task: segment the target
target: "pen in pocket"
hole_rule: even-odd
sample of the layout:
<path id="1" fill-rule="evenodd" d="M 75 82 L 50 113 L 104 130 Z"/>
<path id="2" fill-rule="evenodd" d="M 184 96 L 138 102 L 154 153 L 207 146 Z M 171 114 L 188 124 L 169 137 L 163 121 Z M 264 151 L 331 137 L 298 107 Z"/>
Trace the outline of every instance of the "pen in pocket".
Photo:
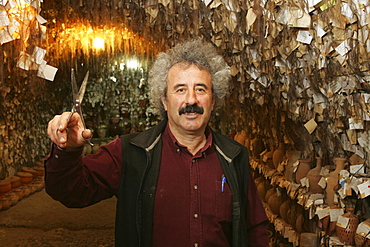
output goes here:
<path id="1" fill-rule="evenodd" d="M 226 178 L 223 174 L 221 181 L 221 192 L 224 192 L 225 185 L 226 181 Z"/>

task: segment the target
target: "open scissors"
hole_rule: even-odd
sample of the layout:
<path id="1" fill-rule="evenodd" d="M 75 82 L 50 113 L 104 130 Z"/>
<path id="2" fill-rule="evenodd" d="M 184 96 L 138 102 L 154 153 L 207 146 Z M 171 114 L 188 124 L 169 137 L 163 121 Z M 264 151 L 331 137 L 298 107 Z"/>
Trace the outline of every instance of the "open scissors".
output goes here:
<path id="1" fill-rule="evenodd" d="M 69 123 L 70 119 L 74 113 L 78 113 L 80 115 L 83 125 L 85 131 L 86 127 L 82 112 L 81 105 L 85 92 L 87 84 L 89 73 L 89 71 L 87 72 L 81 85 L 79 91 L 78 89 L 74 70 L 72 67 L 71 74 L 71 80 L 73 99 L 73 106 L 70 114 L 68 118 Z M 91 146 L 95 146 L 91 143 L 90 139 L 86 139 Z"/>

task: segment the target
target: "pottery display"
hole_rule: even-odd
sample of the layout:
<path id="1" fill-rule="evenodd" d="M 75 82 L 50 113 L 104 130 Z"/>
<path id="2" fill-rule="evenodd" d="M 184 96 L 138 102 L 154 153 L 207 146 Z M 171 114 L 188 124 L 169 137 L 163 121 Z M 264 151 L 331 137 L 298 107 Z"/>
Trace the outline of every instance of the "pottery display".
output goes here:
<path id="1" fill-rule="evenodd" d="M 298 159 L 299 163 L 299 164 L 296 170 L 293 174 L 293 179 L 295 183 L 300 184 L 301 184 L 301 179 L 306 177 L 307 173 L 311 170 L 311 159 L 307 158 L 308 159 Z"/>
<path id="2" fill-rule="evenodd" d="M 251 154 L 253 158 L 258 159 L 259 159 L 261 153 L 265 150 L 265 146 L 262 140 L 258 138 L 254 138 L 251 142 Z"/>
<path id="3" fill-rule="evenodd" d="M 323 157 L 316 157 L 316 167 L 310 170 L 307 174 L 307 176 L 306 176 L 309 182 L 309 189 L 308 187 L 309 192 L 314 194 L 319 193 L 324 193 L 324 189 L 318 184 L 322 177 L 320 173 L 321 173 Z"/>
<path id="4" fill-rule="evenodd" d="M 334 161 L 336 166 L 335 170 L 329 173 L 329 177 L 327 179 L 327 185 L 325 191 L 326 194 L 325 199 L 326 205 L 327 203 L 330 207 L 331 206 L 334 204 L 335 197 L 336 191 L 335 193 L 335 188 L 338 186 L 339 176 L 340 171 L 344 169 L 345 168 L 345 164 L 347 160 L 346 158 L 335 158 Z"/>
<path id="5" fill-rule="evenodd" d="M 337 222 L 336 229 L 337 235 L 340 241 L 343 243 L 347 245 L 354 245 L 355 243 L 355 236 L 357 228 L 359 223 L 359 219 L 354 215 L 354 209 L 352 208 L 348 208 L 347 210 L 348 212 L 339 217 Z M 348 225 L 341 225 L 341 222 L 344 222 Z M 339 218 L 344 218 L 344 220 Z"/>
<path id="6" fill-rule="evenodd" d="M 6 210 L 10 208 L 11 204 L 11 203 L 8 197 L 4 196 L 0 196 L 0 202 L 2 205 L 1 211 L 2 210 Z"/>
<path id="7" fill-rule="evenodd" d="M 6 180 L 0 180 L 0 194 L 4 194 L 10 191 L 12 187 L 11 186 L 11 181 L 8 179 L 4 179 Z"/>
<path id="8" fill-rule="evenodd" d="M 285 144 L 284 142 L 280 142 L 278 147 L 273 153 L 273 158 L 272 156 L 274 168 L 277 169 L 279 165 L 284 159 L 286 151 L 285 148 Z"/>
<path id="9" fill-rule="evenodd" d="M 281 194 L 279 194 L 275 189 L 275 193 L 274 193 L 268 198 L 267 203 L 269 206 L 273 214 L 278 215 L 279 215 L 280 211 L 280 207 L 283 203 L 285 200 L 284 196 Z"/>
<path id="10" fill-rule="evenodd" d="M 12 176 L 8 178 L 6 178 L 10 180 L 12 189 L 17 188 L 20 186 L 21 186 L 21 181 L 20 177 L 16 176 Z"/>
<path id="11" fill-rule="evenodd" d="M 361 222 L 358 226 L 356 230 L 355 239 L 355 246 L 358 247 L 370 246 L 370 240 L 368 237 L 370 234 L 370 230 L 369 232 L 370 226 L 370 219 L 366 219 L 365 221 Z"/>
<path id="12" fill-rule="evenodd" d="M 20 172 L 16 173 L 16 176 L 20 177 L 22 184 L 27 184 L 32 182 L 33 178 L 33 174 L 28 172 Z"/>
<path id="13" fill-rule="evenodd" d="M 293 164 L 297 162 L 297 161 L 301 156 L 302 152 L 297 150 L 287 150 L 286 152 L 286 156 L 287 162 L 285 166 L 284 173 L 284 174 L 285 177 L 288 181 L 293 182 L 293 173 L 294 169 Z"/>
<path id="14" fill-rule="evenodd" d="M 239 133 L 238 131 L 234 138 L 236 141 L 243 145 L 244 145 L 245 141 L 247 138 L 247 134 L 245 130 L 241 130 Z"/>

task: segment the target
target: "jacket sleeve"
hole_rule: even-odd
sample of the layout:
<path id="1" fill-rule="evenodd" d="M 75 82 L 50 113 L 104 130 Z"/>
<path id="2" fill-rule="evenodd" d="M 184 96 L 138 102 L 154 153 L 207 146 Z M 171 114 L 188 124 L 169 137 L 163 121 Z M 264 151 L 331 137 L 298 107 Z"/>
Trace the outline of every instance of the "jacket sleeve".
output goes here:
<path id="1" fill-rule="evenodd" d="M 111 197 L 118 194 L 122 172 L 122 150 L 120 137 L 107 145 L 101 146 L 96 154 L 92 154 L 82 157 L 83 148 L 68 151 L 58 148 L 54 143 L 49 154 L 45 159 L 45 191 L 53 198 L 59 201 L 68 207 L 75 207 L 79 208 L 91 205 L 100 201 Z"/>
<path id="2" fill-rule="evenodd" d="M 267 229 L 269 224 L 269 221 L 267 217 L 261 200 L 252 176 L 250 173 L 249 178 L 247 201 L 246 219 L 248 235 L 248 246 L 259 247 L 268 247 L 269 245 L 268 243 L 269 241 L 267 233 Z"/>

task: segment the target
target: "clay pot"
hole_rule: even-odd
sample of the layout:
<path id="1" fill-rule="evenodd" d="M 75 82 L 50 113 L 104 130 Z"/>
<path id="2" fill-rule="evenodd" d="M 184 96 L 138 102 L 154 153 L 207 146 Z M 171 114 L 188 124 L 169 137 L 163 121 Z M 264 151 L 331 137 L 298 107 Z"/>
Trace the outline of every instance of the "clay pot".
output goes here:
<path id="1" fill-rule="evenodd" d="M 334 161 L 336 165 L 336 169 L 330 173 L 329 172 L 329 176 L 327 180 L 327 185 L 325 189 L 326 196 L 325 200 L 326 204 L 327 204 L 330 206 L 334 205 L 335 193 L 334 189 L 338 186 L 339 176 L 340 171 L 344 169 L 345 168 L 346 158 L 335 158 Z"/>
<path id="2" fill-rule="evenodd" d="M 278 195 L 277 191 L 275 189 L 275 193 L 272 194 L 268 199 L 267 203 L 269 206 L 273 214 L 278 215 L 280 214 L 280 207 L 283 203 L 285 201 L 283 196 L 282 195 Z"/>
<path id="3" fill-rule="evenodd" d="M 284 175 L 287 180 L 291 182 L 293 182 L 293 172 L 294 168 L 293 165 L 301 156 L 302 152 L 297 150 L 287 150 L 286 152 L 286 156 L 287 162 L 285 166 Z"/>
<path id="4" fill-rule="evenodd" d="M 105 138 L 107 133 L 107 127 L 106 125 L 102 125 L 98 127 L 97 132 L 99 137 L 101 138 Z"/>
<path id="5" fill-rule="evenodd" d="M 265 198 L 267 190 L 266 192 L 266 188 L 264 183 L 260 183 L 257 187 L 257 190 L 262 200 L 262 198 Z"/>
<path id="6" fill-rule="evenodd" d="M 290 209 L 288 210 L 287 217 L 287 223 L 293 227 L 294 229 L 296 226 L 296 222 L 298 215 L 300 215 L 302 212 L 302 206 L 301 206 L 294 201 L 292 201 Z"/>
<path id="7" fill-rule="evenodd" d="M 42 158 L 42 160 L 35 162 L 34 167 L 44 167 L 44 161 Z"/>
<path id="8" fill-rule="evenodd" d="M 22 184 L 26 184 L 31 183 L 33 179 L 33 175 L 31 173 L 25 172 L 19 172 L 15 175 L 19 177 L 20 177 Z"/>
<path id="9" fill-rule="evenodd" d="M 264 155 L 265 157 L 265 162 L 268 167 L 272 169 L 275 169 L 273 162 L 273 158 L 272 160 L 274 151 L 273 149 L 269 149 L 271 150 L 269 151 Z"/>
<path id="10" fill-rule="evenodd" d="M 21 186 L 21 181 L 20 177 L 16 176 L 12 176 L 8 178 L 10 180 L 12 189 L 19 188 L 17 187 Z"/>
<path id="11" fill-rule="evenodd" d="M 10 206 L 13 206 L 17 204 L 19 200 L 19 196 L 15 193 L 14 192 L 10 192 L 9 194 L 8 192 L 6 196 L 9 198 Z"/>
<path id="12" fill-rule="evenodd" d="M 291 207 L 292 202 L 290 198 L 286 198 L 288 199 L 284 201 L 281 205 L 279 211 L 280 215 L 284 221 L 288 223 L 288 213 Z"/>
<path id="13" fill-rule="evenodd" d="M 29 196 L 31 192 L 30 188 L 26 185 L 23 185 L 19 187 L 23 192 L 23 198 L 25 198 Z"/>
<path id="14" fill-rule="evenodd" d="M 286 150 L 285 149 L 285 144 L 284 142 L 280 142 L 278 148 L 274 151 L 272 159 L 273 160 L 273 164 L 275 168 L 276 169 L 277 169 L 279 165 L 284 159 Z"/>
<path id="15" fill-rule="evenodd" d="M 0 180 L 0 194 L 4 194 L 10 191 L 11 189 L 11 181 L 8 179 L 4 179 L 6 180 Z"/>
<path id="16" fill-rule="evenodd" d="M 295 173 L 294 174 L 294 181 L 298 184 L 300 184 L 300 180 L 305 177 L 306 177 L 308 173 L 311 169 L 311 159 L 298 159 L 299 163 L 298 167 Z"/>
<path id="17" fill-rule="evenodd" d="M 33 176 L 33 178 L 36 178 L 37 176 L 37 171 L 34 169 L 30 167 L 22 167 L 22 171 L 25 172 L 31 173 Z"/>
<path id="18" fill-rule="evenodd" d="M 36 165 L 33 169 L 37 172 L 37 176 L 40 177 L 44 176 L 44 171 L 45 173 L 44 169 L 45 171 L 44 167 L 36 167 Z"/>
<path id="19" fill-rule="evenodd" d="M 245 130 L 240 130 L 242 131 L 238 132 L 237 133 L 235 136 L 235 140 L 241 144 L 244 145 L 245 143 L 246 138 L 247 140 L 247 134 Z"/>
<path id="20" fill-rule="evenodd" d="M 320 193 L 320 194 L 324 193 L 324 189 L 319 185 L 318 184 L 322 177 L 320 174 L 322 167 L 322 157 L 316 157 L 316 167 L 310 170 L 307 174 L 307 176 L 306 176 L 309 181 L 309 187 L 308 189 L 310 193 L 315 194 Z"/>
<path id="21" fill-rule="evenodd" d="M 11 190 L 18 195 L 20 201 L 21 200 L 22 200 L 24 196 L 24 191 L 23 190 L 19 188 L 16 188 Z"/>
<path id="22" fill-rule="evenodd" d="M 41 191 L 44 187 L 44 181 L 35 181 L 31 184 L 36 187 L 36 191 Z"/>
<path id="23" fill-rule="evenodd" d="M 357 228 L 359 224 L 359 220 L 354 214 L 354 209 L 352 208 L 348 208 L 348 212 L 339 217 L 347 218 L 345 219 L 349 221 L 348 222 L 347 226 L 341 226 L 340 224 L 341 220 L 339 219 L 338 219 L 336 227 L 337 235 L 340 241 L 345 244 L 348 245 L 354 245 L 355 243 L 355 236 Z"/>
<path id="24" fill-rule="evenodd" d="M 10 208 L 11 204 L 8 197 L 4 196 L 3 196 L 1 197 L 0 198 L 0 202 L 2 205 L 1 211 L 2 210 L 6 210 Z"/>
<path id="25" fill-rule="evenodd" d="M 262 140 L 258 138 L 254 138 L 251 143 L 251 151 L 252 157 L 258 159 L 260 157 L 260 153 L 265 150 L 265 148 L 264 144 Z"/>
<path id="26" fill-rule="evenodd" d="M 370 239 L 367 238 L 367 237 L 369 233 L 368 229 L 370 228 L 370 219 L 366 219 L 366 220 L 360 223 L 357 228 L 355 236 L 355 246 L 358 247 L 370 246 Z"/>
<path id="27" fill-rule="evenodd" d="M 271 188 L 269 189 L 268 189 L 265 196 L 264 201 L 265 202 L 267 203 L 269 198 L 272 194 L 276 193 L 276 189 L 275 188 Z"/>

